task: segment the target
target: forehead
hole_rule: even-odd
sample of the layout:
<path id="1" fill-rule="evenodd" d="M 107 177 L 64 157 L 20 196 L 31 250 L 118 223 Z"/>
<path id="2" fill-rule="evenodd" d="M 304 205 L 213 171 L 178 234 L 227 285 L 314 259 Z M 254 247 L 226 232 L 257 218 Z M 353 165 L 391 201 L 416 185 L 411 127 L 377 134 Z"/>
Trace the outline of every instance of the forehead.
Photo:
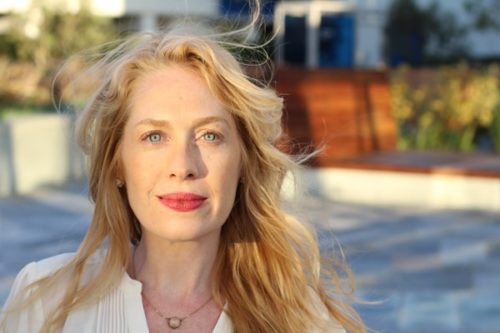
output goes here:
<path id="1" fill-rule="evenodd" d="M 164 116 L 178 117 L 215 116 L 227 118 L 232 118 L 217 98 L 212 92 L 203 78 L 193 70 L 186 67 L 176 65 L 172 65 L 150 72 L 144 74 L 137 79 L 133 85 L 130 97 L 130 118 L 140 118 Z"/>

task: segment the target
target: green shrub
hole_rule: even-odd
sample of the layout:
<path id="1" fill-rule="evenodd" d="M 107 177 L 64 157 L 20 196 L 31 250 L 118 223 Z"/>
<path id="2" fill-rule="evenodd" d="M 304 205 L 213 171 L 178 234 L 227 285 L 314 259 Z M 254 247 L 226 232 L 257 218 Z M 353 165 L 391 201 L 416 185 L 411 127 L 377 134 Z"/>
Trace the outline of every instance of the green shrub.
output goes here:
<path id="1" fill-rule="evenodd" d="M 53 80 L 62 63 L 72 55 L 78 52 L 112 40 L 116 38 L 117 32 L 111 19 L 94 16 L 84 8 L 76 13 L 40 6 L 38 2 L 34 2 L 31 9 L 27 13 L 9 16 L 9 29 L 0 38 L 0 75 L 2 79 L 0 83 L 0 105 L 37 105 L 42 108 L 52 105 Z M 40 13 L 42 18 L 37 24 L 38 33 L 28 36 L 25 32 L 26 25 L 33 23 L 29 16 L 35 13 Z M 56 86 L 55 97 L 58 98 L 58 86 Z"/>
<path id="2" fill-rule="evenodd" d="M 399 146 L 403 149 L 415 149 L 461 151 L 471 151 L 477 148 L 476 141 L 478 130 L 486 129 L 497 151 L 500 151 L 500 75 L 498 66 L 493 65 L 483 70 L 472 70 L 463 65 L 453 68 L 447 66 L 437 70 L 415 71 L 403 66 L 393 73 L 391 80 L 391 87 L 394 115 L 399 124 L 400 132 Z"/>

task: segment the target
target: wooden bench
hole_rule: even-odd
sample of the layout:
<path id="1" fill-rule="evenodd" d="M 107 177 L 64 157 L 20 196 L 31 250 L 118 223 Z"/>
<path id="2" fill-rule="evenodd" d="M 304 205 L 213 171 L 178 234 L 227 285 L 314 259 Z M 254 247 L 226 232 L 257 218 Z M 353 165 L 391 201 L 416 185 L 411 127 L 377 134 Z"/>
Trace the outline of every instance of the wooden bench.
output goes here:
<path id="1" fill-rule="evenodd" d="M 292 143 L 292 152 L 297 152 L 312 144 L 313 148 L 324 147 L 323 152 L 310 162 L 312 166 L 420 173 L 435 173 L 500 178 L 500 155 L 478 153 L 466 154 L 407 151 L 397 151 L 397 126 L 392 114 L 388 76 L 386 72 L 370 70 L 330 69 L 309 70 L 291 67 L 277 68 L 275 78 L 277 92 L 285 98 L 284 127 Z"/>

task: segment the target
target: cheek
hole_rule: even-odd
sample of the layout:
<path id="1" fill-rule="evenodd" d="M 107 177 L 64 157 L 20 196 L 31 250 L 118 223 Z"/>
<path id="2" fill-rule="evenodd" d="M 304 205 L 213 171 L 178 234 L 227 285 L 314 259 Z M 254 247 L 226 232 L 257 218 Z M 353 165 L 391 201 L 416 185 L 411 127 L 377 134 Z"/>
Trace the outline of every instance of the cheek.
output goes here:
<path id="1" fill-rule="evenodd" d="M 133 212 L 141 222 L 151 220 L 150 214 L 152 205 L 154 205 L 154 195 L 153 191 L 155 183 L 155 172 L 152 168 L 150 161 L 145 161 L 142 159 L 136 157 L 124 160 L 123 166 L 128 200 Z"/>
<path id="2" fill-rule="evenodd" d="M 229 155 L 228 159 L 224 162 L 218 164 L 220 164 L 217 169 L 220 174 L 220 180 L 222 185 L 221 189 L 225 195 L 231 194 L 233 197 L 240 179 L 240 158 L 238 153 L 234 153 Z"/>
<path id="3" fill-rule="evenodd" d="M 148 158 L 143 154 L 124 154 L 122 157 L 122 168 L 124 176 L 124 180 L 127 185 L 127 188 L 131 191 L 137 191 L 144 192 L 144 190 L 150 191 L 154 183 L 153 181 L 157 171 L 157 163 L 153 163 L 154 159 Z"/>

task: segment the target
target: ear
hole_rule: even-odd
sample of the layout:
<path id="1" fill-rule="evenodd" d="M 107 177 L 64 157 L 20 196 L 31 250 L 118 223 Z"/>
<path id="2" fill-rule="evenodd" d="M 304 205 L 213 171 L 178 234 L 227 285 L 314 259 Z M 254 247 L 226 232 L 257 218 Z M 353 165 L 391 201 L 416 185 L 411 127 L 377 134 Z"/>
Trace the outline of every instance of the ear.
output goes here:
<path id="1" fill-rule="evenodd" d="M 122 163 L 121 158 L 121 153 L 119 149 L 116 153 L 118 155 L 114 157 L 114 161 L 113 162 L 112 167 L 114 170 L 113 175 L 114 173 L 115 182 L 117 187 L 122 188 L 125 183 L 125 175 L 124 175 Z"/>

